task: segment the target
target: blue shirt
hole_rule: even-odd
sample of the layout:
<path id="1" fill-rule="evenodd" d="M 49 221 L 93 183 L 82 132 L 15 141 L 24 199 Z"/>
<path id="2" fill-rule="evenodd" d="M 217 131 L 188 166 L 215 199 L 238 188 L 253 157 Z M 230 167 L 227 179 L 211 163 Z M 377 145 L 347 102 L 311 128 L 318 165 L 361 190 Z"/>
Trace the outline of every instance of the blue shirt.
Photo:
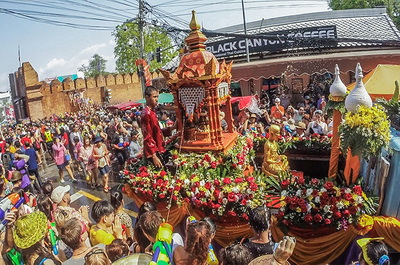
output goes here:
<path id="1" fill-rule="evenodd" d="M 28 170 L 33 170 L 38 169 L 37 157 L 36 152 L 33 148 L 30 148 L 25 150 L 25 154 L 29 156 L 29 159 L 27 163 L 28 167 Z"/>

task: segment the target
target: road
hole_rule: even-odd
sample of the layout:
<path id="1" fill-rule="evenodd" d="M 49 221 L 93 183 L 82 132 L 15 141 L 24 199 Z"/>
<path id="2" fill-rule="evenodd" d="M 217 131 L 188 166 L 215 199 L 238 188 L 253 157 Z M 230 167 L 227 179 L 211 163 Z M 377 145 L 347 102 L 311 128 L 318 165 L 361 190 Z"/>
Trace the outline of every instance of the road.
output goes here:
<path id="1" fill-rule="evenodd" d="M 74 174 L 78 181 L 79 182 L 73 184 L 65 170 L 65 178 L 64 176 L 65 183 L 62 185 L 71 185 L 71 192 L 70 190 L 71 197 L 71 206 L 78 210 L 81 205 L 87 205 L 90 207 L 89 214 L 93 204 L 99 200 L 110 200 L 110 193 L 121 186 L 121 184 L 116 178 L 110 179 L 110 184 L 109 184 L 112 189 L 109 193 L 105 193 L 102 189 L 100 190 L 93 190 L 87 185 L 86 181 L 79 171 L 75 170 Z M 61 184 L 58 180 L 58 170 L 55 164 L 48 165 L 44 171 L 42 169 L 40 172 L 41 177 L 43 181 L 50 180 L 52 181 L 54 187 L 61 185 Z M 138 208 L 135 204 L 132 199 L 124 195 L 124 203 L 125 201 L 124 209 L 132 218 L 135 223 L 138 210 Z"/>

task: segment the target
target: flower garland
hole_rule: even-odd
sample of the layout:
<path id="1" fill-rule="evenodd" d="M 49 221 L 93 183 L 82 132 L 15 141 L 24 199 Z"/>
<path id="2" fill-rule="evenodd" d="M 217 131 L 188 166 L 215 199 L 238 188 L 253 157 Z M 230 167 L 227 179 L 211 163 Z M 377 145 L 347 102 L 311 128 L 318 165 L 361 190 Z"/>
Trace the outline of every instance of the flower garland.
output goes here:
<path id="1" fill-rule="evenodd" d="M 237 141 L 234 147 L 229 150 L 227 154 L 219 154 L 207 153 L 203 154 L 191 153 L 180 153 L 176 150 L 172 151 L 172 162 L 176 169 L 176 174 L 164 171 L 157 171 L 149 167 L 141 167 L 139 173 L 135 174 L 126 170 L 123 172 L 123 176 L 130 185 L 133 191 L 142 195 L 148 199 L 155 201 L 170 201 L 174 204 L 180 205 L 184 202 L 190 204 L 194 207 L 219 217 L 226 216 L 238 216 L 247 219 L 249 209 L 254 208 L 267 202 L 266 193 L 270 187 L 263 181 L 264 175 L 251 172 L 250 159 L 254 155 L 252 139 L 240 136 Z"/>
<path id="2" fill-rule="evenodd" d="M 303 177 L 294 176 L 280 182 L 282 202 L 277 217 L 281 224 L 288 227 L 292 225 L 307 227 L 311 226 L 315 227 L 322 226 L 333 226 L 338 230 L 347 229 L 349 224 L 357 223 L 358 217 L 365 213 L 370 201 L 362 190 L 361 186 L 357 185 L 351 187 L 338 187 L 333 182 L 314 178 L 307 182 Z"/>
<path id="3" fill-rule="evenodd" d="M 286 152 L 286 151 L 290 152 L 303 151 L 312 151 L 313 153 L 328 152 L 331 150 L 331 142 L 332 134 L 325 135 L 313 134 L 312 135 L 303 137 L 294 137 L 288 136 L 279 138 L 278 143 L 279 153 L 282 154 Z M 259 152 L 263 152 L 264 145 L 268 137 L 254 137 L 254 143 L 255 149 Z"/>
<path id="4" fill-rule="evenodd" d="M 370 108 L 363 106 L 359 107 L 356 113 L 352 113 L 350 112 L 346 113 L 344 120 L 339 128 L 341 144 L 341 148 L 345 154 L 350 147 L 353 155 L 359 155 L 367 158 L 370 155 L 378 155 L 381 151 L 382 148 L 388 145 L 390 138 L 390 124 L 387 115 L 382 106 L 377 105 Z"/>

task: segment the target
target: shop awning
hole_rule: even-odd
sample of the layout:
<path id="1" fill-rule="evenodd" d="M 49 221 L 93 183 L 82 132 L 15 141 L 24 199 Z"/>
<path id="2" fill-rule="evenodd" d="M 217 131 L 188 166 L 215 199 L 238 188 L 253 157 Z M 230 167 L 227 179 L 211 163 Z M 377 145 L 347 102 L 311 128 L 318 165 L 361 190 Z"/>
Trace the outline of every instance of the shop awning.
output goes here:
<path id="1" fill-rule="evenodd" d="M 170 93 L 161 93 L 160 95 L 159 93 L 158 103 L 163 104 L 168 103 L 172 103 L 174 100 L 173 95 Z M 144 98 L 135 102 L 139 103 L 144 104 L 146 103 L 146 101 Z"/>
<path id="2" fill-rule="evenodd" d="M 372 50 L 374 51 L 344 52 L 336 52 L 329 54 L 319 54 L 299 56 L 289 56 L 282 58 L 278 58 L 263 60 L 256 60 L 249 63 L 233 64 L 232 73 L 232 77 L 233 81 L 247 81 L 251 79 L 257 80 L 261 78 L 267 79 L 273 77 L 280 77 L 283 73 L 287 76 L 293 75 L 312 74 L 316 73 L 323 74 L 327 72 L 333 73 L 337 63 L 339 65 L 341 73 L 346 73 L 350 71 L 355 71 L 356 64 L 360 61 L 364 72 L 368 72 L 374 69 L 378 63 L 385 64 L 397 64 L 400 54 L 400 50 L 378 50 L 380 51 Z"/>
<path id="3" fill-rule="evenodd" d="M 140 106 L 141 104 L 142 103 L 132 102 L 125 102 L 127 103 L 122 103 L 114 105 L 108 107 L 108 109 L 113 109 L 124 110 L 122 111 L 126 110 L 129 110 L 133 108 L 134 107 Z"/>
<path id="4" fill-rule="evenodd" d="M 400 65 L 387 65 L 379 64 L 377 67 L 363 77 L 363 82 L 366 89 L 369 94 L 373 100 L 380 98 L 384 98 L 388 100 L 392 98 L 395 88 L 395 82 L 396 80 L 400 81 Z M 353 83 L 349 85 L 347 87 L 350 91 L 355 87 L 355 83 Z"/>

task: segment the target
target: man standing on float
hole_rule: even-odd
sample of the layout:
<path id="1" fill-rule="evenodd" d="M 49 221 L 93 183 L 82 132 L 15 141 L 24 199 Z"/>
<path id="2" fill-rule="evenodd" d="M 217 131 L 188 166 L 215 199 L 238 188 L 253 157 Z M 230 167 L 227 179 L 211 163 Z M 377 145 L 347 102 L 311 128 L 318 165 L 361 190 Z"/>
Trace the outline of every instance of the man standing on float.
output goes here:
<path id="1" fill-rule="evenodd" d="M 164 167 L 164 162 L 162 156 L 166 151 L 164 147 L 163 134 L 158 121 L 157 116 L 154 110 L 158 103 L 159 92 L 156 88 L 152 86 L 148 86 L 145 90 L 146 108 L 142 111 L 141 120 L 141 126 L 143 137 L 143 152 L 147 160 L 152 163 L 155 167 L 160 168 Z"/>

